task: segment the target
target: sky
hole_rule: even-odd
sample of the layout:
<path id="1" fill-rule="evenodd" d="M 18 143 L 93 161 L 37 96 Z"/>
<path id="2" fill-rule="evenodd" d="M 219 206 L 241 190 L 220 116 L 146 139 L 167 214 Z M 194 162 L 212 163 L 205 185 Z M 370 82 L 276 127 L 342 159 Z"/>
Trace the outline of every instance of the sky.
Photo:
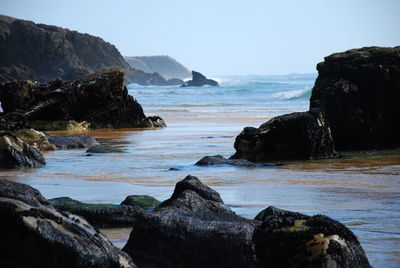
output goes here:
<path id="1" fill-rule="evenodd" d="M 123 56 L 165 55 L 172 56 L 191 70 L 196 70 L 209 75 L 283 74 L 296 73 L 314 73 L 316 64 L 332 53 L 365 46 L 393 46 L 400 45 L 400 0 L 394 0 L 274 0 L 204 0 L 200 1 L 182 0 L 115 0 L 111 1 L 93 0 L 0 0 L 0 13 L 9 16 L 62 27 L 97 36 L 115 45 Z"/>

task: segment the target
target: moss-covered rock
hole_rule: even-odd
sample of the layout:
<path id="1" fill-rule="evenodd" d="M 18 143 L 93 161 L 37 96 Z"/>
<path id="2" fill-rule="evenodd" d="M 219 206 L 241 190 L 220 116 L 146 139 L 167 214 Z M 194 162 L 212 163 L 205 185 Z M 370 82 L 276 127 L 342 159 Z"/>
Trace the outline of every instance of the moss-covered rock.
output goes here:
<path id="1" fill-rule="evenodd" d="M 144 209 L 149 210 L 153 209 L 158 206 L 161 202 L 153 197 L 146 195 L 130 195 L 126 197 L 126 199 L 120 204 L 123 205 L 134 206 L 138 206 Z"/>

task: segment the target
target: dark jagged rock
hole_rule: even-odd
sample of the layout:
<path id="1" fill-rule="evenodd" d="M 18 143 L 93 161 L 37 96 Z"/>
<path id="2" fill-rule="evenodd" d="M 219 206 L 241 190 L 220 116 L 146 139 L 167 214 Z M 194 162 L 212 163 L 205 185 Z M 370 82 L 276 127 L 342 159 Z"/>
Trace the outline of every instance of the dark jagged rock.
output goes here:
<path id="1" fill-rule="evenodd" d="M 146 195 L 130 195 L 126 197 L 126 198 L 122 203 L 121 201 L 121 205 L 132 206 L 137 206 L 147 210 L 151 210 L 158 206 L 161 202 L 153 197 Z"/>
<path id="2" fill-rule="evenodd" d="M 263 211 L 263 216 L 257 218 L 264 220 L 262 224 L 256 228 L 253 239 L 256 247 L 256 252 L 259 268 L 270 267 L 370 267 L 370 265 L 364 251 L 354 234 L 342 224 L 323 215 L 309 216 L 302 214 L 278 209 L 273 207 L 270 207 Z"/>
<path id="3" fill-rule="evenodd" d="M 5 114 L 0 116 L 0 130 L 15 131 L 15 130 L 26 129 L 30 129 L 31 127 L 27 118 L 21 114 L 16 112 L 10 112 L 12 113 Z"/>
<path id="4" fill-rule="evenodd" d="M 0 100 L 5 114 L 16 112 L 22 113 L 26 118 L 32 122 L 41 122 L 41 126 L 45 129 L 43 121 L 51 124 L 56 122 L 73 120 L 79 122 L 89 122 L 91 128 L 117 128 L 146 127 L 152 124 L 152 127 L 162 126 L 163 121 L 160 117 L 146 117 L 141 106 L 133 97 L 129 95 L 123 79 L 124 73 L 122 69 L 116 68 L 106 68 L 92 74 L 85 76 L 74 82 L 65 82 L 61 80 L 54 80 L 47 84 L 34 83 L 29 81 L 25 81 L 11 82 L 0 85 Z"/>
<path id="5" fill-rule="evenodd" d="M 100 145 L 95 139 L 85 134 L 69 135 L 56 135 L 45 133 L 47 134 L 45 134 L 50 143 L 54 145 L 58 149 L 69 149 L 82 148 L 86 148 L 95 146 Z"/>
<path id="6" fill-rule="evenodd" d="M 183 79 L 189 78 L 191 75 L 190 71 L 184 66 L 173 58 L 169 56 L 160 55 L 162 56 L 148 56 L 126 57 L 123 58 L 135 69 L 140 70 L 149 73 L 157 72 L 158 73 L 167 79 L 172 79 L 176 78 Z"/>
<path id="7" fill-rule="evenodd" d="M 110 204 L 95 204 L 83 203 L 72 199 L 68 197 L 61 197 L 59 198 L 50 199 L 49 201 L 56 209 L 69 212 L 83 217 L 91 224 L 99 228 L 132 226 L 136 219 L 143 213 L 143 209 L 137 206 L 130 206 Z"/>
<path id="8" fill-rule="evenodd" d="M 325 114 L 331 125 L 333 139 L 337 150 L 362 150 L 400 148 L 400 128 L 398 124 L 400 120 L 400 112 L 398 105 L 400 98 L 400 46 L 392 48 L 369 47 L 354 49 L 341 53 L 336 53 L 326 57 L 324 62 L 319 63 L 317 67 L 319 74 L 312 92 L 310 103 L 311 108 L 320 108 Z"/>
<path id="9" fill-rule="evenodd" d="M 210 79 L 207 79 L 205 76 L 198 72 L 192 71 L 192 80 L 187 81 L 186 83 L 182 84 L 182 87 L 201 86 L 207 85 L 214 86 L 219 86 L 218 82 L 214 80 Z"/>
<path id="10" fill-rule="evenodd" d="M 218 193 L 204 185 L 195 177 L 189 176 L 184 180 L 178 183 L 172 197 L 163 203 L 152 212 L 146 213 L 135 223 L 129 241 L 123 250 L 135 258 L 135 262 L 142 267 L 252 267 L 256 267 L 254 248 L 251 240 L 254 228 L 259 222 L 247 220 L 236 215 L 225 206 L 220 198 Z"/>
<path id="11" fill-rule="evenodd" d="M 318 109 L 311 109 L 310 111 L 293 113 L 280 116 L 274 118 L 261 125 L 259 128 L 247 127 L 237 136 L 234 145 L 236 152 L 231 158 L 236 159 L 244 158 L 250 161 L 259 162 L 264 161 L 294 159 L 320 159 L 337 157 L 330 131 L 329 123 Z"/>
<path id="12" fill-rule="evenodd" d="M 0 267 L 7 267 L 98 267 L 106 268 L 119 267 L 136 267 L 129 256 L 112 245 L 110 241 L 82 218 L 71 214 L 57 212 L 36 189 L 26 185 L 2 179 L 0 183 L 0 235 L 1 239 L 0 248 Z"/>
<path id="13" fill-rule="evenodd" d="M 6 169 L 15 168 L 26 168 L 39 167 L 45 165 L 45 161 L 41 153 L 37 149 L 32 147 L 28 144 L 20 139 L 14 134 L 4 131 L 0 131 L 0 168 Z"/>
<path id="14" fill-rule="evenodd" d="M 34 80 L 42 82 L 48 81 L 53 79 L 74 80 L 78 79 L 82 76 L 96 71 L 102 68 L 115 66 L 125 69 L 127 82 L 145 85 L 169 85 L 173 83 L 180 85 L 184 81 L 167 80 L 157 73 L 148 73 L 132 68 L 124 59 L 115 46 L 105 41 L 101 38 L 54 26 L 39 24 L 6 16 L 0 15 L 0 83 L 3 82 L 21 80 Z"/>

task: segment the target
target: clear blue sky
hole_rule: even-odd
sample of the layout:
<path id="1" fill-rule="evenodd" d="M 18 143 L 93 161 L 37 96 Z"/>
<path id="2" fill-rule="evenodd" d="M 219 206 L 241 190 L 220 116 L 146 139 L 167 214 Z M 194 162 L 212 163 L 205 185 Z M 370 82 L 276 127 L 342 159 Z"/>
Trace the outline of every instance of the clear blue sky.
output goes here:
<path id="1" fill-rule="evenodd" d="M 40 23 L 55 25 L 98 36 L 115 45 L 124 56 L 147 55 L 170 55 L 191 69 L 197 70 L 209 75 L 230 74 L 278 74 L 315 72 L 315 66 L 327 55 L 352 48 L 375 45 L 380 46 L 391 46 L 400 45 L 400 0 L 336 0 L 332 1 L 316 0 L 291 1 L 285 0 L 212 0 L 193 1 L 187 0 L 127 0 L 123 1 L 79 0 L 58 1 L 54 0 L 0 0 L 0 13 L 7 15 Z"/>

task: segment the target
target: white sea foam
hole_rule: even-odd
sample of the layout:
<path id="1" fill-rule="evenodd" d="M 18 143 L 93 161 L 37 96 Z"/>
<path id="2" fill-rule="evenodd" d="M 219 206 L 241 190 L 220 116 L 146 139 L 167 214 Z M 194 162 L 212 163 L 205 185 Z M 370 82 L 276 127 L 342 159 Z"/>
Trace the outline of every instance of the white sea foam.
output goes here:
<path id="1" fill-rule="evenodd" d="M 281 92 L 277 92 L 273 94 L 272 95 L 273 98 L 282 99 L 295 99 L 300 98 L 310 93 L 311 91 L 311 89 L 307 87 L 303 88 L 305 89 L 293 90 L 292 90 Z"/>

